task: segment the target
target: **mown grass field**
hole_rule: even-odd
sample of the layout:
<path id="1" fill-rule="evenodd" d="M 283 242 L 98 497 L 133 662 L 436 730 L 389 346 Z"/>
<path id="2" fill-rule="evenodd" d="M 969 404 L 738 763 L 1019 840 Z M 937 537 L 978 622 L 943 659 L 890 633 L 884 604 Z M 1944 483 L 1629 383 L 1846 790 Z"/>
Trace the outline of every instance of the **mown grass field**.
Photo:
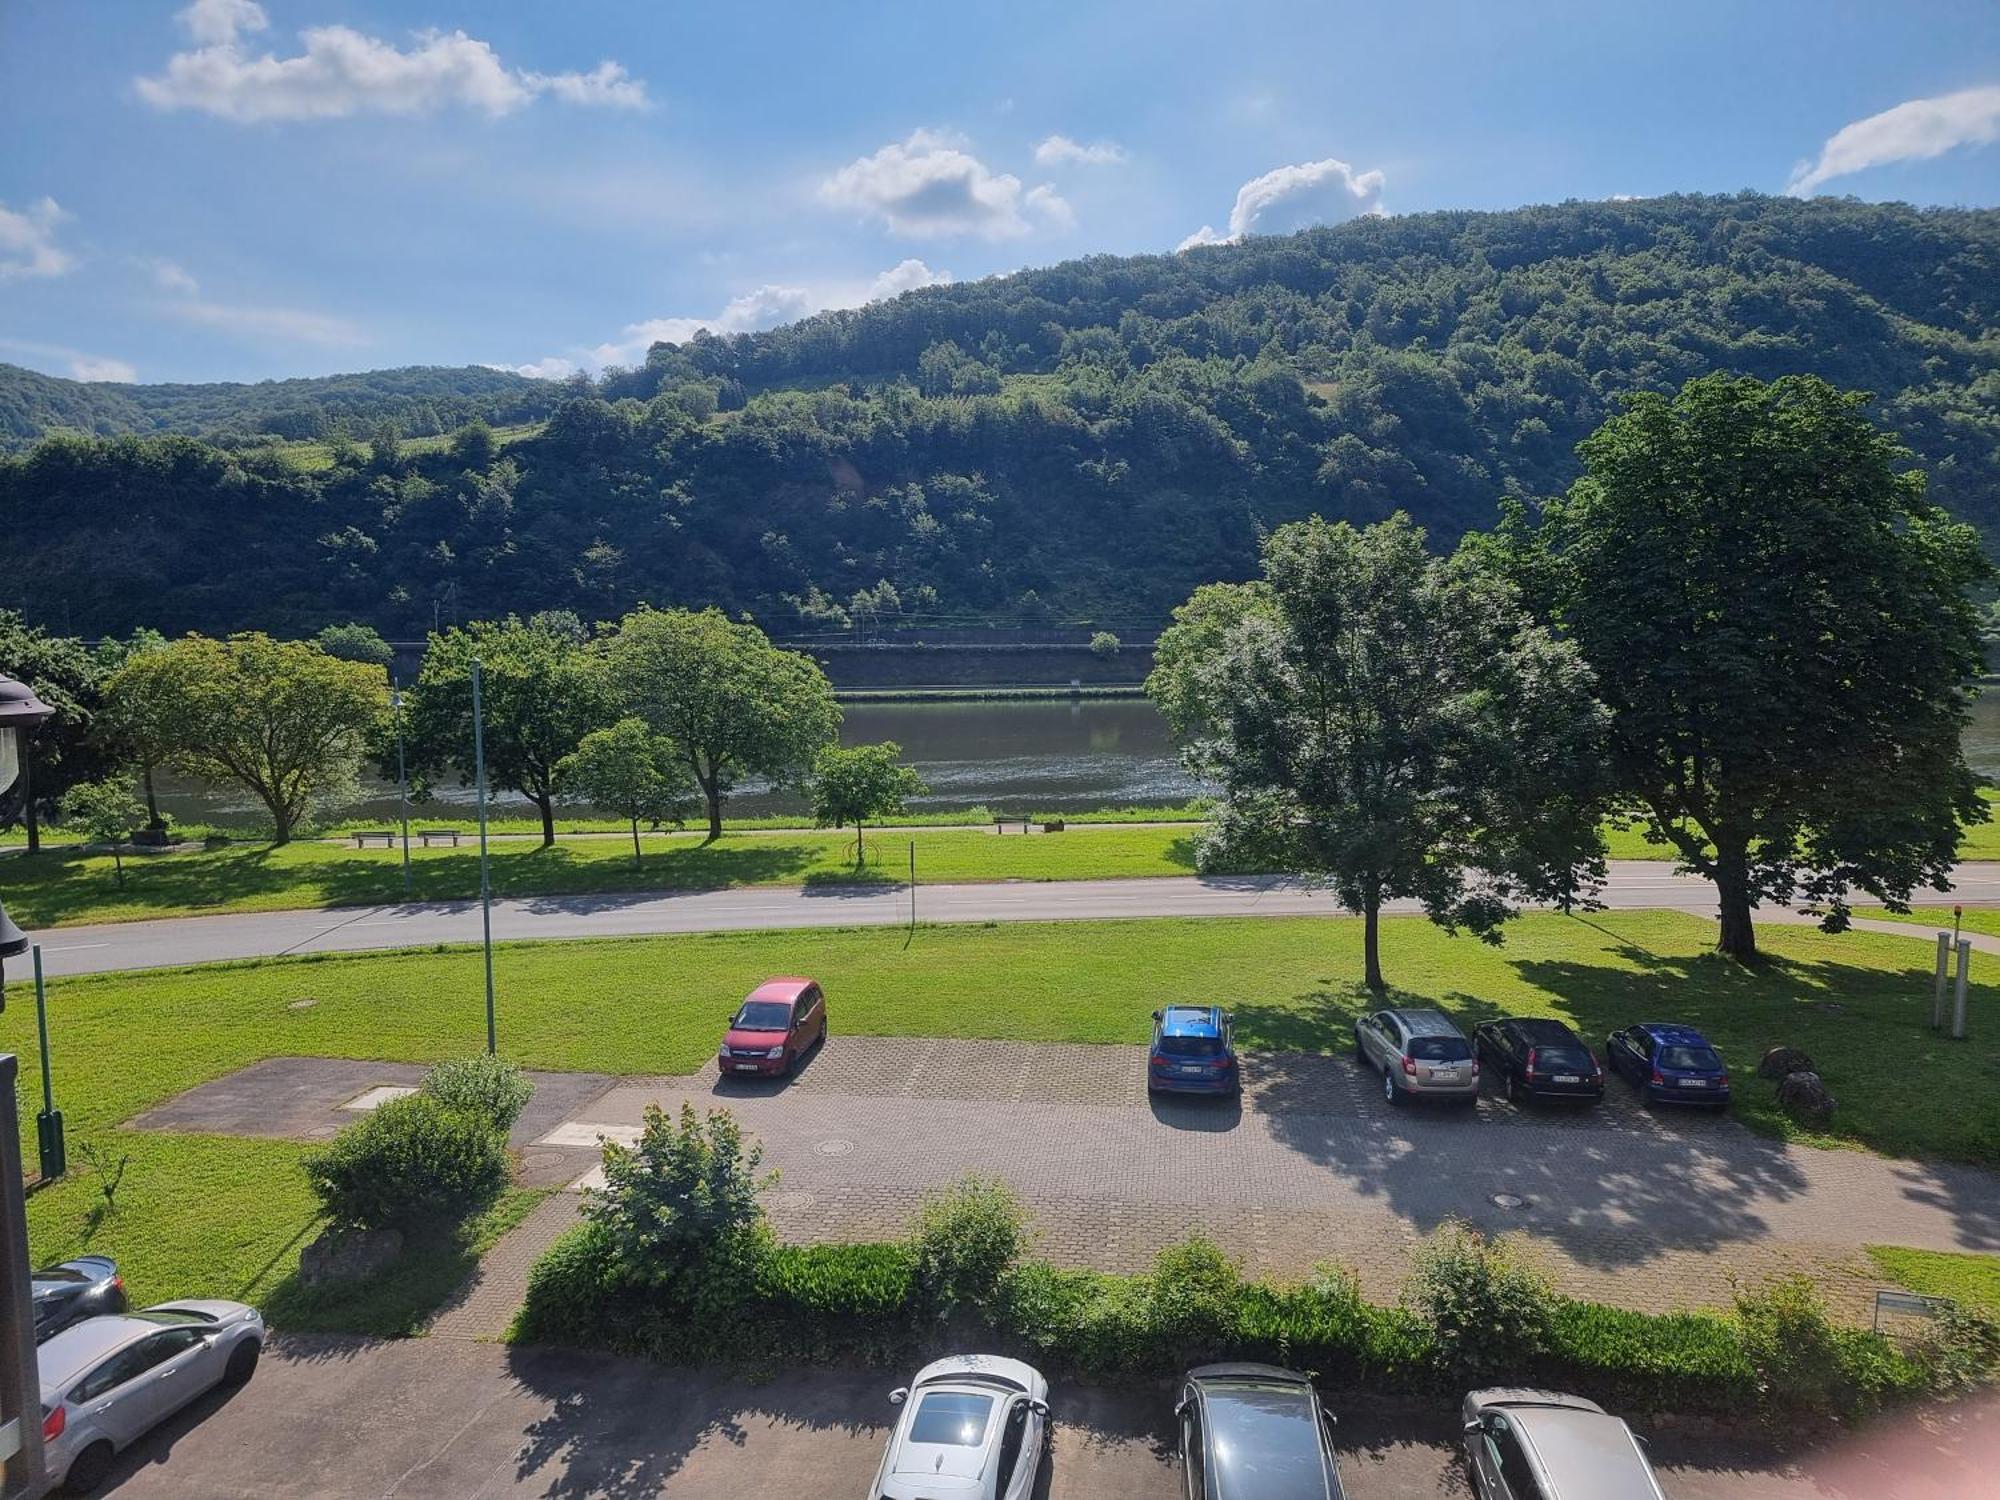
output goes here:
<path id="1" fill-rule="evenodd" d="M 1340 1049 L 1361 1008 L 1359 923 L 1349 919 L 1207 919 L 918 928 L 913 941 L 896 929 L 730 934 L 504 946 L 497 953 L 500 1050 L 525 1066 L 641 1075 L 689 1072 L 708 1064 L 719 1017 L 761 977 L 804 969 L 824 981 L 839 1032 L 1106 1043 L 1106 1068 L 1136 1067 L 1152 1007 L 1179 1000 L 1228 1001 L 1249 1048 Z M 284 1142 L 140 1133 L 119 1127 L 164 1098 L 268 1056 L 312 1055 L 422 1062 L 473 1052 L 484 1044 L 480 956 L 470 949 L 319 958 L 58 980 L 51 989 L 54 1072 L 78 1171 L 30 1199 L 33 1251 L 45 1260 L 96 1248 L 118 1256 L 138 1299 L 205 1293 L 268 1301 L 282 1290 L 316 1224 L 298 1164 L 304 1147 Z M 1594 1041 L 1631 1019 L 1676 1017 L 1704 1027 L 1745 1079 L 1735 1109 L 1752 1127 L 1806 1141 L 2000 1163 L 2000 1064 L 1992 1050 L 1936 1041 L 1922 1026 L 1928 979 L 1924 947 L 1892 936 L 1767 927 L 1768 964 L 1748 971 L 1711 954 L 1712 923 L 1672 912 L 1616 912 L 1575 919 L 1536 913 L 1513 924 L 1501 949 L 1446 935 L 1417 918 L 1385 918 L 1384 962 L 1403 999 L 1442 1005 L 1467 1025 L 1497 1013 L 1551 1013 L 1570 1019 Z M 1842 1102 L 1834 1129 L 1815 1136 L 1783 1120 L 1748 1064 L 1780 1040 L 1811 1049 Z M 0 1049 L 19 1052 L 26 1158 L 34 1161 L 33 1115 L 39 1104 L 32 1010 L 17 997 L 0 1018 Z M 115 1210 L 106 1213 L 81 1147 L 131 1158 Z M 409 1315 L 407 1305 L 306 1319 L 381 1328 Z M 1982 984 L 1976 1002 L 1987 1015 L 2000 994 Z"/>
<path id="2" fill-rule="evenodd" d="M 1921 1295 L 1948 1298 L 1962 1305 L 2000 1316 L 2000 1256 L 1941 1252 L 1875 1245 L 1867 1253 L 1886 1278 Z"/>
<path id="3" fill-rule="evenodd" d="M 711 845 L 695 834 L 642 835 L 643 861 L 635 867 L 630 838 L 578 838 L 545 849 L 531 839 L 491 843 L 492 889 L 500 896 L 715 889 L 743 885 L 802 885 L 904 880 L 913 841 L 919 881 L 1053 880 L 1190 874 L 1194 867 L 1195 829 L 1105 824 L 1077 827 L 1061 834 L 1001 835 L 977 828 L 925 830 L 869 838 L 867 865 L 856 867 L 851 832 L 807 830 L 731 835 Z M 127 856 L 125 882 L 117 884 L 111 857 L 63 850 L 0 859 L 0 899 L 16 921 L 30 928 L 184 915 L 473 898 L 479 893 L 477 843 L 411 849 L 413 883 L 406 897 L 400 848 L 367 848 L 310 840 L 284 845 L 233 845 L 189 853 Z"/>

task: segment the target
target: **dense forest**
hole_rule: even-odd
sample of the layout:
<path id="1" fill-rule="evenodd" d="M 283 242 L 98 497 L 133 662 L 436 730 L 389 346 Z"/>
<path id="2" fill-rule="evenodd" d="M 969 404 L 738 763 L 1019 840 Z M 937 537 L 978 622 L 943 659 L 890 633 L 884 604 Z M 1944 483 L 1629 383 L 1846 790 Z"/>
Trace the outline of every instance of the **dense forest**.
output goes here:
<path id="1" fill-rule="evenodd" d="M 325 377 L 267 381 L 258 383 L 140 384 L 72 381 L 0 363 L 0 451 L 23 448 L 50 431 L 63 430 L 101 436 L 176 432 L 203 435 L 227 444 L 262 435 L 301 440 L 326 438 L 341 430 L 364 432 L 387 420 L 412 437 L 447 433 L 473 419 L 506 425 L 546 417 L 562 396 L 561 386 L 485 367 L 416 367 Z"/>
<path id="2" fill-rule="evenodd" d="M 561 387 L 509 380 L 464 395 L 489 422 L 532 414 L 507 400 L 556 402 L 542 431 L 502 447 L 480 426 L 419 450 L 397 441 L 398 407 L 366 404 L 370 384 L 477 374 L 407 370 L 320 384 L 186 387 L 168 410 L 237 438 L 51 436 L 0 465 L 0 513 L 14 556 L 0 598 L 32 619 L 84 633 L 258 627 L 291 634 L 354 618 L 406 637 L 444 620 L 555 608 L 607 620 L 644 601 L 748 610 L 776 633 L 929 621 L 1158 621 L 1200 581 L 1250 576 L 1262 533 L 1308 512 L 1365 522 L 1406 509 L 1441 543 L 1490 522 L 1501 497 L 1557 494 L 1578 472 L 1574 448 L 1631 390 L 1668 390 L 1705 371 L 1813 375 L 1877 394 L 1876 418 L 1903 436 L 1941 503 L 1991 532 L 2000 522 L 2000 214 L 1741 194 L 1383 218 L 1167 256 L 1087 259 L 820 315 L 774 331 L 653 348 L 644 366 Z M 243 441 L 255 432 L 332 437 L 313 466 L 284 445 Z"/>

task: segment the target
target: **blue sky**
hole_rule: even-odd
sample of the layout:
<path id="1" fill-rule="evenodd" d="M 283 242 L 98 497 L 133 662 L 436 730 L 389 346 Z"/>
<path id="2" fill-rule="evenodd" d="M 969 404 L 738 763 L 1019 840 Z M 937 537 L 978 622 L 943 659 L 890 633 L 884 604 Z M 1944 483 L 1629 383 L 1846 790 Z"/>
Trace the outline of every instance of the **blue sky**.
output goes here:
<path id="1" fill-rule="evenodd" d="M 652 337 L 755 327 L 944 277 L 964 279 L 1090 253 L 1170 252 L 1180 244 L 1351 216 L 1676 191 L 1801 190 L 1974 207 L 2000 204 L 2000 6 L 1984 0 L 1601 3 L 1051 3 L 687 5 L 666 0 L 195 0 L 195 4 L 0 0 L 0 359 L 86 379 L 251 379 L 423 363 L 563 369 L 637 360 Z"/>

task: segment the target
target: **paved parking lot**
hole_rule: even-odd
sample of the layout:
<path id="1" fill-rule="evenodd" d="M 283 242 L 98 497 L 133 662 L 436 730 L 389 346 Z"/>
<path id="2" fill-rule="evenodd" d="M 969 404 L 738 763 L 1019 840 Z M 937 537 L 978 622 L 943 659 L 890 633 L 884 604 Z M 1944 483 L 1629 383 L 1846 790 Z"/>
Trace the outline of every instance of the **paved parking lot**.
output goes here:
<path id="1" fill-rule="evenodd" d="M 393 1343 L 280 1339 L 247 1388 L 202 1399 L 123 1457 L 105 1492 L 131 1500 L 487 1500 L 491 1497 L 684 1497 L 688 1500 L 798 1500 L 866 1495 L 885 1439 L 886 1392 L 909 1372 L 840 1370 L 789 1373 L 755 1384 L 719 1371 L 665 1369 L 615 1358 L 425 1339 Z M 1792 1460 L 1765 1449 L 1658 1433 L 1653 1444 L 1672 1500 L 1989 1500 L 2000 1493 L 2000 1404 L 1990 1398 L 1977 1405 L 1898 1422 Z M 1058 1385 L 1052 1394 L 1056 1420 L 1052 1475 L 1042 1500 L 1174 1500 L 1182 1491 L 1163 1427 L 1173 1396 L 1166 1386 L 1117 1392 Z M 1447 1409 L 1374 1403 L 1335 1394 L 1350 1500 L 1423 1500 L 1464 1496 Z"/>
<path id="2" fill-rule="evenodd" d="M 1616 1081 L 1603 1107 L 1517 1106 L 1487 1096 L 1476 1112 L 1387 1106 L 1370 1075 L 1345 1057 L 1269 1053 L 1246 1058 L 1244 1100 L 1147 1099 L 1135 1049 L 837 1036 L 790 1082 L 740 1082 L 703 1075 L 616 1084 L 541 1142 L 574 1151 L 601 1135 L 630 1140 L 648 1104 L 727 1106 L 761 1142 L 781 1181 L 766 1201 L 779 1232 L 796 1239 L 853 1239 L 900 1233 L 925 1192 L 971 1172 L 1010 1180 L 1029 1203 L 1051 1258 L 1110 1269 L 1142 1269 L 1161 1246 L 1198 1231 L 1212 1236 L 1254 1273 L 1296 1278 L 1327 1259 L 1355 1265 L 1371 1295 L 1393 1297 L 1413 1242 L 1450 1215 L 1529 1238 L 1571 1292 L 1640 1308 L 1727 1305 L 1735 1279 L 1804 1269 L 1857 1312 L 1876 1281 L 1858 1251 L 1869 1242 L 1976 1251 L 2000 1248 L 2000 1173 L 1791 1146 L 1752 1134 L 1724 1116 L 1647 1111 Z"/>

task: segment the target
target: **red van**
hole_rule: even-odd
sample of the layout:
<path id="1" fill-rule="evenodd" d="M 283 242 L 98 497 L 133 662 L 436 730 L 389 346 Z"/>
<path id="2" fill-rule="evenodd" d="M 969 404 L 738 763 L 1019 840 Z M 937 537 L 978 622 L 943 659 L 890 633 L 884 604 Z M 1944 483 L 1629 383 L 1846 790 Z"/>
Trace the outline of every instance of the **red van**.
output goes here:
<path id="1" fill-rule="evenodd" d="M 807 977 L 771 978 L 758 986 L 735 1011 L 718 1054 L 718 1070 L 724 1075 L 784 1076 L 810 1048 L 825 1040 L 827 1025 L 825 997 L 817 982 Z"/>

